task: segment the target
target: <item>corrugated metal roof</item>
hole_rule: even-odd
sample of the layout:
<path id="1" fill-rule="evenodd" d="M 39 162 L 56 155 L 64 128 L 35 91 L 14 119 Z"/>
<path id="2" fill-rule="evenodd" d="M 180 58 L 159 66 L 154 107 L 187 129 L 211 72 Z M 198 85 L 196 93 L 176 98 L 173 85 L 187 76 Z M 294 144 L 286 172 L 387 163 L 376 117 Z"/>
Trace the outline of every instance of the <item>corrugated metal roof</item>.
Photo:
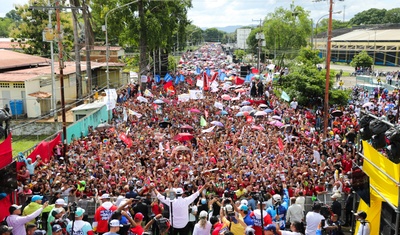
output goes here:
<path id="1" fill-rule="evenodd" d="M 70 110 L 74 111 L 87 110 L 93 109 L 97 109 L 102 107 L 107 104 L 103 103 L 105 102 L 95 102 L 91 103 L 83 104 L 79 106 L 72 109 Z"/>
<path id="2" fill-rule="evenodd" d="M 94 46 L 89 50 L 94 51 L 106 51 L 106 46 Z M 116 51 L 123 50 L 122 47 L 116 46 L 110 46 L 109 49 L 111 51 Z M 84 47 L 83 46 L 82 51 L 85 51 L 86 49 L 86 47 Z"/>
<path id="3" fill-rule="evenodd" d="M 400 29 L 375 30 L 367 29 L 361 29 L 359 30 L 355 30 L 348 33 L 332 38 L 332 41 L 372 41 L 370 42 L 377 41 L 395 41 L 400 42 Z"/>
<path id="4" fill-rule="evenodd" d="M 35 66 L 41 64 L 48 64 L 49 60 L 45 58 L 26 54 L 12 51 L 8 50 L 1 49 L 0 52 L 0 70 L 3 69 L 17 68 L 20 67 Z"/>
<path id="5" fill-rule="evenodd" d="M 22 69 L 9 71 L 0 73 L 0 81 L 16 82 L 20 82 L 25 81 L 39 77 L 46 76 L 50 76 L 51 72 L 51 68 L 50 64 L 45 66 L 41 66 L 33 68 Z M 65 67 L 62 74 L 66 75 L 73 74 L 76 72 L 75 63 L 73 62 L 64 62 Z M 91 68 L 94 69 L 106 66 L 106 63 L 91 62 Z M 122 63 L 109 63 L 110 67 L 116 66 L 117 67 L 121 67 L 125 65 Z M 81 62 L 81 70 L 86 72 L 86 62 Z M 58 63 L 56 62 L 54 66 L 55 68 L 55 73 L 59 75 Z"/>
<path id="6" fill-rule="evenodd" d="M 39 92 L 35 92 L 28 95 L 34 97 L 39 98 L 47 98 L 51 97 L 51 94 L 47 92 L 37 91 Z"/>

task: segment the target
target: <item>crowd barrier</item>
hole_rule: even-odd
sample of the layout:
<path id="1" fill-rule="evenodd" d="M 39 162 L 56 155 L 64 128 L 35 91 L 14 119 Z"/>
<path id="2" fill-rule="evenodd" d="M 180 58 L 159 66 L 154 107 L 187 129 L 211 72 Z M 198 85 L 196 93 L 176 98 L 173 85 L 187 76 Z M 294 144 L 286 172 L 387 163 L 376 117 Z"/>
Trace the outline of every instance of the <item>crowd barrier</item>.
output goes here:
<path id="1" fill-rule="evenodd" d="M 316 196 L 318 197 L 313 202 L 313 198 L 310 196 L 306 196 L 305 199 L 305 212 L 311 211 L 312 209 L 313 204 L 317 201 L 323 204 L 324 205 L 331 206 L 333 201 L 331 198 L 332 193 L 327 193 L 329 194 L 324 194 Z M 93 221 L 95 212 L 97 208 L 100 204 L 94 200 L 90 199 L 91 200 L 88 200 L 86 208 L 83 208 L 86 212 L 88 222 L 92 223 Z M 347 195 L 342 193 L 342 197 L 337 199 L 341 204 L 342 206 L 342 218 L 344 217 L 345 211 L 345 206 L 347 198 Z M 112 201 L 116 201 L 116 198 L 112 198 L 111 202 Z M 77 203 L 80 204 L 78 199 Z"/>

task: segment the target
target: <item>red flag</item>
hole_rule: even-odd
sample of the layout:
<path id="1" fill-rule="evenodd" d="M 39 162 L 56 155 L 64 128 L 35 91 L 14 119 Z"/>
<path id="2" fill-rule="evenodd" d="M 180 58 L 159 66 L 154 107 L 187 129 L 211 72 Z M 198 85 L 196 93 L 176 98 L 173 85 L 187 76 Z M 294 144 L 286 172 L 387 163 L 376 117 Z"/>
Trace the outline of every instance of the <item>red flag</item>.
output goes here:
<path id="1" fill-rule="evenodd" d="M 30 154 L 28 157 L 28 158 L 32 159 L 33 162 L 36 161 L 36 156 L 39 154 L 44 162 L 49 162 L 53 154 L 53 150 L 61 141 L 61 137 L 60 132 L 54 139 L 48 142 L 44 141 L 40 142 L 37 146 Z"/>
<path id="2" fill-rule="evenodd" d="M 259 72 L 258 69 L 254 68 L 252 68 L 251 71 L 251 73 L 256 74 L 260 73 Z"/>
<path id="3" fill-rule="evenodd" d="M 236 75 L 235 80 L 236 85 L 240 85 L 244 83 L 245 80 L 242 78 L 238 76 L 237 77 Z"/>
<path id="4" fill-rule="evenodd" d="M 11 138 L 11 134 L 9 134 L 7 138 L 0 144 L 0 169 L 1 169 L 6 166 L 12 162 L 12 149 Z"/>
<path id="5" fill-rule="evenodd" d="M 203 90 L 205 91 L 209 90 L 209 80 L 208 76 L 206 72 L 204 72 L 203 75 Z"/>
<path id="6" fill-rule="evenodd" d="M 282 150 L 283 152 L 284 147 L 282 139 L 279 137 L 278 138 L 278 146 L 281 152 Z"/>
<path id="7" fill-rule="evenodd" d="M 215 80 L 218 75 L 218 72 L 215 72 L 212 77 L 210 83 L 211 83 Z"/>
<path id="8" fill-rule="evenodd" d="M 167 82 L 163 85 L 164 90 L 167 91 L 171 88 L 173 89 L 173 82 L 171 81 Z"/>
<path id="9" fill-rule="evenodd" d="M 189 85 L 193 85 L 193 81 L 192 78 L 188 77 L 187 80 L 187 82 Z"/>
<path id="10" fill-rule="evenodd" d="M 127 148 L 130 148 L 132 145 L 133 144 L 131 139 L 128 137 L 127 137 L 125 133 L 120 133 L 118 137 L 126 144 Z"/>

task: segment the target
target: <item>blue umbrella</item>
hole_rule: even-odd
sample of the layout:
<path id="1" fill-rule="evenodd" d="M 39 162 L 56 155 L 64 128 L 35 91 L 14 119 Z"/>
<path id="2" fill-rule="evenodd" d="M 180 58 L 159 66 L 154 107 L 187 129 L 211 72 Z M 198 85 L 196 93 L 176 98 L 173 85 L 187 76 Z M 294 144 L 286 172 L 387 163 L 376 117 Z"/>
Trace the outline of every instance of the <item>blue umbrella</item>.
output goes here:
<path id="1" fill-rule="evenodd" d="M 244 116 L 244 113 L 243 112 L 239 112 L 234 116 L 239 117 Z"/>
<path id="2" fill-rule="evenodd" d="M 268 108 L 269 109 L 265 109 L 264 112 L 269 113 L 273 112 L 273 110 Z"/>
<path id="3" fill-rule="evenodd" d="M 227 111 L 223 110 L 221 111 L 221 115 L 227 115 L 229 113 Z"/>

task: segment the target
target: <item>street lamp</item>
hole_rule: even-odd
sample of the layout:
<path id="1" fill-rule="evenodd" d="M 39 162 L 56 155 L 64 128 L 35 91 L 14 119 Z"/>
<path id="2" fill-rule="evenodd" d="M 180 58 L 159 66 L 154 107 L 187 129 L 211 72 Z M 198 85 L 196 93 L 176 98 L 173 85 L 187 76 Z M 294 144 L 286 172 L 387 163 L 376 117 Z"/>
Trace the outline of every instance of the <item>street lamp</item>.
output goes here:
<path id="1" fill-rule="evenodd" d="M 108 11 L 105 16 L 105 24 L 103 30 L 104 32 L 105 30 L 106 44 L 106 70 L 107 86 L 107 90 L 108 94 L 107 95 L 108 99 L 107 104 L 107 108 L 109 108 L 109 106 L 111 103 L 110 85 L 109 68 L 109 49 L 108 36 L 107 21 L 109 14 L 119 9 L 133 4 L 138 2 L 140 0 L 136 0 L 131 2 L 130 2 L 114 8 Z M 111 116 L 111 110 L 108 110 L 108 120 L 110 120 Z"/>
<path id="2" fill-rule="evenodd" d="M 329 16 L 329 14 L 324 14 L 326 15 L 321 16 L 317 21 L 315 29 L 315 35 L 317 35 L 318 31 L 317 32 L 318 26 L 318 24 L 320 20 L 327 16 Z M 341 11 L 335 11 L 337 12 L 332 12 L 332 14 L 340 14 L 343 12 Z M 313 47 L 315 50 L 316 41 L 316 37 L 314 37 L 314 41 L 313 39 L 314 43 Z"/>

